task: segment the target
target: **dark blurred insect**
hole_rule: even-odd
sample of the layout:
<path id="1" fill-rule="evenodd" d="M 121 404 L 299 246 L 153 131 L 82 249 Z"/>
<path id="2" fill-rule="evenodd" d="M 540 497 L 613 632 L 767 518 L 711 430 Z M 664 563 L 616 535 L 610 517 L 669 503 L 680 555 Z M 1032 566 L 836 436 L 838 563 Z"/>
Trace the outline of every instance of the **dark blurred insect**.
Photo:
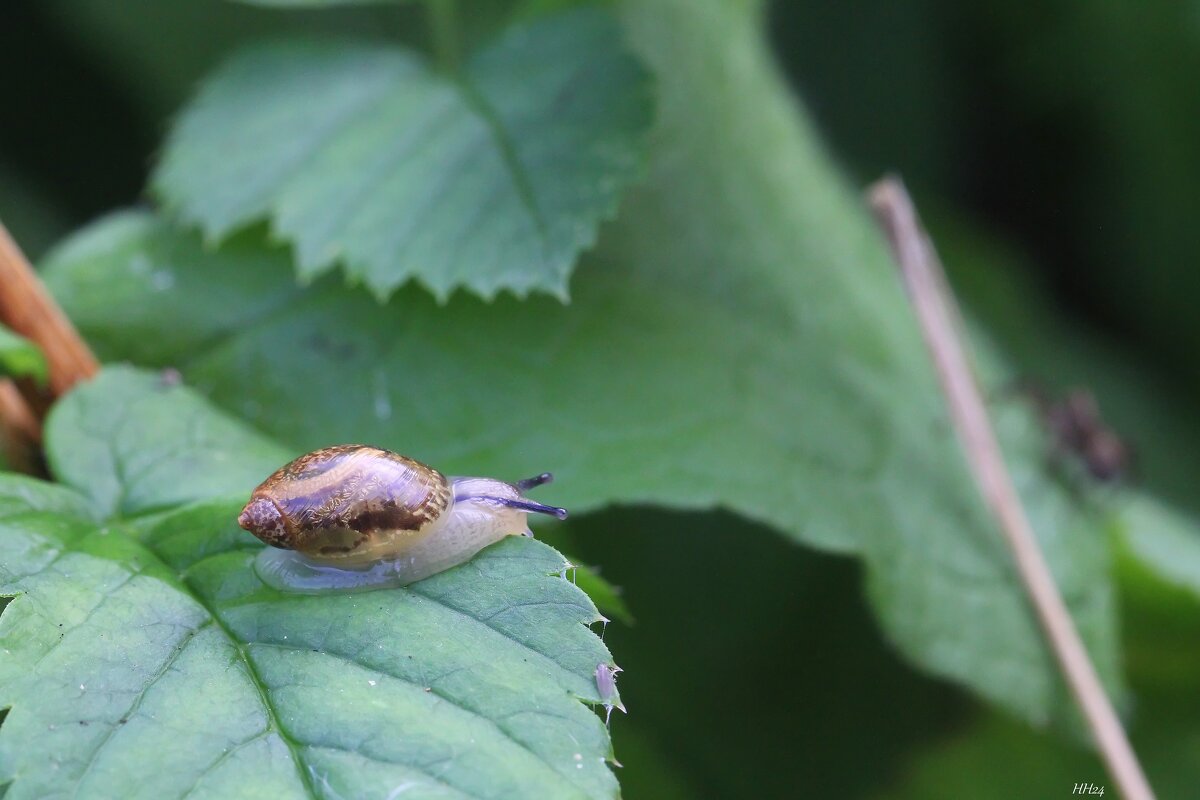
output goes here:
<path id="1" fill-rule="evenodd" d="M 1043 389 L 1024 386 L 1024 390 L 1036 403 L 1043 421 L 1053 439 L 1056 457 L 1071 456 L 1081 463 L 1091 477 L 1100 482 L 1116 482 L 1128 477 L 1133 469 L 1134 455 L 1132 448 L 1103 420 L 1094 396 L 1088 389 L 1073 388 L 1060 398 L 1053 398 Z"/>

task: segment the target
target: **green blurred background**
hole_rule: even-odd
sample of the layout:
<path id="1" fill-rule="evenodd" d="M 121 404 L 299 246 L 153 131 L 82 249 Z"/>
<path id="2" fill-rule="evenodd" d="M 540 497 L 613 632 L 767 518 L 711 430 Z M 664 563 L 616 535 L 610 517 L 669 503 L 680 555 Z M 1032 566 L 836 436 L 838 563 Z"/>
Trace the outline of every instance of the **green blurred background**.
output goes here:
<path id="1" fill-rule="evenodd" d="M 1051 388 L 1091 386 L 1111 422 L 1138 450 L 1136 482 L 1186 508 L 1200 513 L 1197 415 L 1200 278 L 1200 2 L 1193 0 L 1042 1 L 1038 3 L 861 0 L 854 2 L 777 2 L 770 9 L 768 33 L 781 65 L 850 179 L 860 186 L 891 170 L 907 179 L 969 309 L 1025 375 Z M 632 713 L 611 723 L 627 798 L 715 797 L 1057 797 L 1070 793 L 1066 781 L 1108 782 L 1095 760 L 1079 747 L 1004 719 L 952 688 L 917 675 L 893 656 L 864 607 L 857 564 L 803 550 L 736 517 L 620 509 L 580 519 L 554 542 L 594 564 L 624 590 L 637 623 L 609 625 L 607 640 L 627 672 L 621 688 Z M 286 13 L 206 0 L 6 0 L 0 13 L 0 217 L 35 260 L 56 239 L 105 211 L 137 203 L 168 120 L 204 73 L 237 43 L 284 30 L 321 28 L 405 38 L 411 8 Z M 1128 571 L 1121 580 L 1130 678 L 1145 705 L 1132 710 L 1135 736 L 1162 798 L 1195 796 L 1200 782 L 1199 704 L 1178 701 L 1197 686 L 1200 639 L 1196 602 Z M 663 565 L 698 578 L 688 595 L 657 580 Z"/>

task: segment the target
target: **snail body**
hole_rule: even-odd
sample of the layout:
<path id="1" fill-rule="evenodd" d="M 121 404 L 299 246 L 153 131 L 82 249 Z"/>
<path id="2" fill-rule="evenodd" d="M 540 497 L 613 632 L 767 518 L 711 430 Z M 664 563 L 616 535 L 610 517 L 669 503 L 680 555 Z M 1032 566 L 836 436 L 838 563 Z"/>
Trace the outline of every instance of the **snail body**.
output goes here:
<path id="1" fill-rule="evenodd" d="M 340 445 L 311 452 L 280 468 L 255 489 L 238 519 L 239 525 L 269 545 L 256 559 L 256 569 L 263 581 L 278 589 L 303 592 L 370 589 L 405 585 L 467 561 L 485 547 L 509 535 L 530 535 L 527 513 L 543 513 L 565 519 L 566 511 L 526 500 L 523 491 L 551 481 L 549 473 L 512 484 L 489 478 L 451 477 L 417 461 L 389 451 L 363 445 Z"/>

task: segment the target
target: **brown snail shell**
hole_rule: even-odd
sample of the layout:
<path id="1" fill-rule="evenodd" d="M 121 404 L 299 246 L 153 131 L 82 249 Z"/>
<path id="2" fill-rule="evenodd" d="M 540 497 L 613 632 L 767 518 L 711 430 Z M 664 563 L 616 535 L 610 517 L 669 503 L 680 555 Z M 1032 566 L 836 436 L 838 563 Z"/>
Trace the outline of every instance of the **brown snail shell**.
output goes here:
<path id="1" fill-rule="evenodd" d="M 466 561 L 484 547 L 508 535 L 529 534 L 526 517 L 531 511 L 566 518 L 565 510 L 528 501 L 521 492 L 552 480 L 548 473 L 512 484 L 488 478 L 448 478 L 437 470 L 405 456 L 367 445 L 338 445 L 311 452 L 280 468 L 254 490 L 237 523 L 270 546 L 257 560 L 260 576 L 275 587 L 301 591 L 402 585 Z"/>
<path id="2" fill-rule="evenodd" d="M 363 445 L 339 445 L 310 452 L 279 469 L 254 490 L 238 524 L 272 546 L 294 550 L 315 559 L 348 564 L 374 560 L 402 549 L 406 540 L 413 541 L 425 534 L 447 509 L 453 499 L 450 481 L 439 471 L 407 457 L 385 450 Z"/>

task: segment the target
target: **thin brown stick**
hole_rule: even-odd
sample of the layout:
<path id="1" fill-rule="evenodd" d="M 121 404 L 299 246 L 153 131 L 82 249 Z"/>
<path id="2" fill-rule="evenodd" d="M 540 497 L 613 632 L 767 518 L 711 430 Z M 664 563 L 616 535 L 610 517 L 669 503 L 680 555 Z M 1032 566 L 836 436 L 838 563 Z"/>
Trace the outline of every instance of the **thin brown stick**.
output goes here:
<path id="1" fill-rule="evenodd" d="M 35 473 L 38 469 L 38 452 L 41 441 L 41 425 L 13 380 L 0 380 L 0 449 L 9 468 L 20 472 Z"/>
<path id="2" fill-rule="evenodd" d="M 1062 671 L 1086 719 L 1113 781 L 1126 800 L 1152 800 L 1154 796 L 1059 592 L 1006 467 L 979 388 L 969 364 L 961 332 L 960 315 L 935 252 L 921 224 L 908 193 L 899 179 L 886 177 L 869 188 L 868 197 L 872 208 L 887 234 L 936 367 L 954 425 L 980 491 L 999 524 L 1012 551 L 1022 581 Z"/>
<path id="3" fill-rule="evenodd" d="M 96 359 L 63 313 L 41 284 L 36 274 L 4 226 L 0 223 L 0 321 L 12 330 L 37 344 L 45 355 L 49 369 L 49 388 L 53 399 L 62 395 L 78 381 L 92 377 L 99 370 Z M 30 403 L 36 408 L 42 403 Z"/>

